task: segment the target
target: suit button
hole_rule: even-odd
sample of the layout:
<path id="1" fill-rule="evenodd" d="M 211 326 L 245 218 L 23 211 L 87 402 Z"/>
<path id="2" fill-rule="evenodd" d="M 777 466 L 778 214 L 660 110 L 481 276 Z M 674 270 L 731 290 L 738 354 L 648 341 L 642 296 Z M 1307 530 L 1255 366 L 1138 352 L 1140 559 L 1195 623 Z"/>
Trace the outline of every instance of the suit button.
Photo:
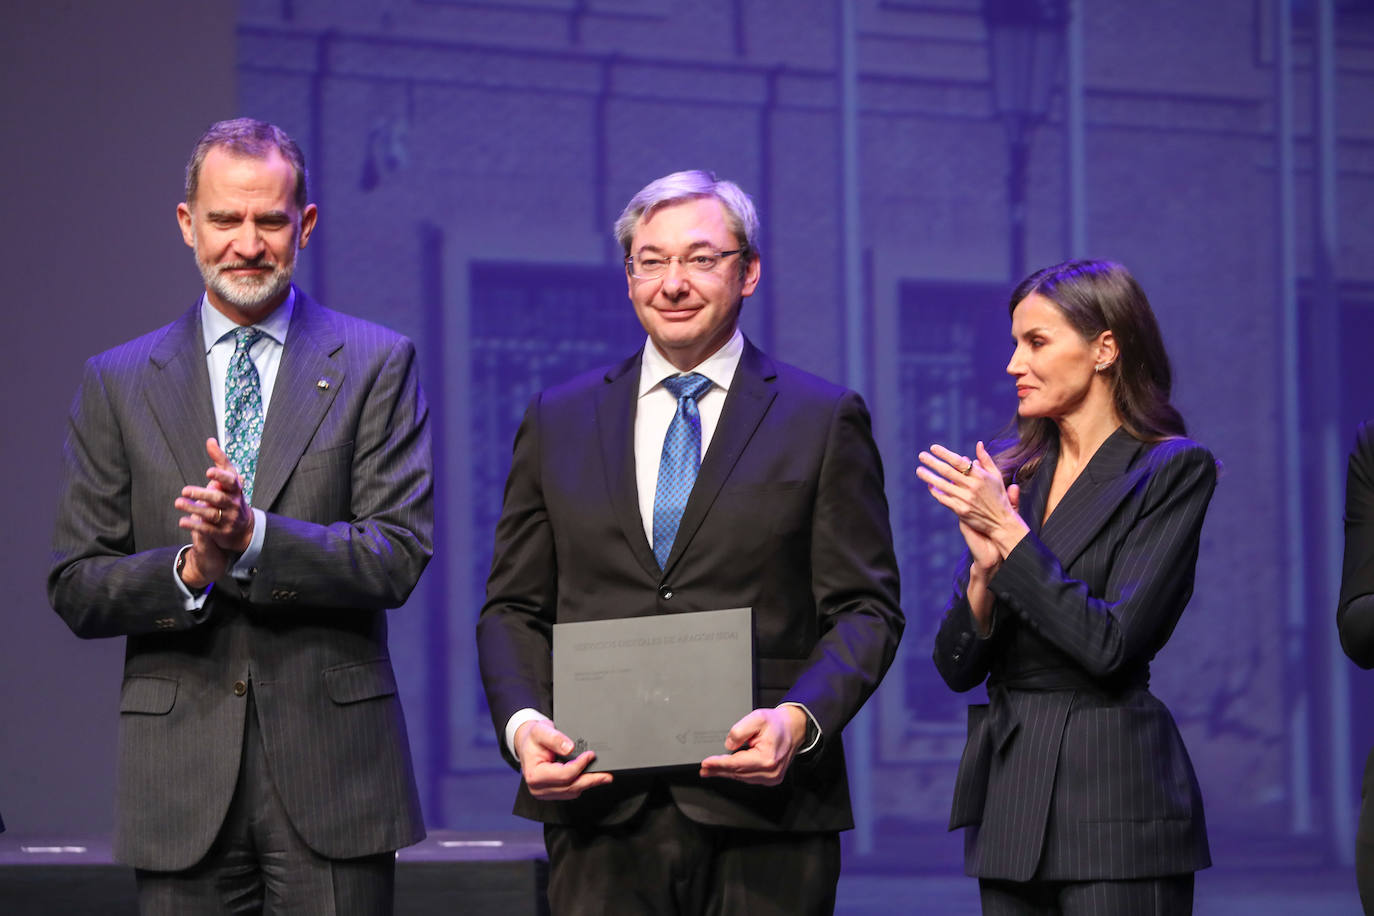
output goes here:
<path id="1" fill-rule="evenodd" d="M 245 682 L 240 680 L 235 682 L 232 689 L 235 695 L 241 697 L 245 695 L 247 691 L 247 686 Z"/>
<path id="2" fill-rule="evenodd" d="M 669 600 L 673 597 L 674 593 L 671 587 L 667 586 L 662 586 L 659 591 L 659 595 L 662 600 Z"/>

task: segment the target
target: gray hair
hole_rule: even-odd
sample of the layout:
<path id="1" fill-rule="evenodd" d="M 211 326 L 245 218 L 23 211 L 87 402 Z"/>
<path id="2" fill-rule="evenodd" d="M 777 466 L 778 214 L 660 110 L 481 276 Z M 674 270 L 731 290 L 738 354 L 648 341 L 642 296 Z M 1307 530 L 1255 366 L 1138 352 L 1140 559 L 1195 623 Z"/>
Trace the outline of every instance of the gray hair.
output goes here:
<path id="1" fill-rule="evenodd" d="M 303 211 L 308 201 L 307 185 L 308 175 L 302 150 L 285 132 L 275 125 L 252 118 L 240 118 L 217 122 L 209 127 L 196 143 L 186 169 L 185 190 L 185 203 L 192 205 L 196 197 L 201 169 L 205 158 L 211 149 L 220 147 L 236 156 L 265 159 L 274 148 L 292 166 L 295 176 L 294 201 L 298 211 Z"/>
<path id="2" fill-rule="evenodd" d="M 669 174 L 648 184 L 632 198 L 616 221 L 614 228 L 615 237 L 628 257 L 635 229 L 640 219 L 665 206 L 690 199 L 712 197 L 720 201 L 725 211 L 727 224 L 741 246 L 740 265 L 745 268 L 757 254 L 759 223 L 757 212 L 750 197 L 734 182 L 718 179 L 711 171 L 687 170 Z"/>

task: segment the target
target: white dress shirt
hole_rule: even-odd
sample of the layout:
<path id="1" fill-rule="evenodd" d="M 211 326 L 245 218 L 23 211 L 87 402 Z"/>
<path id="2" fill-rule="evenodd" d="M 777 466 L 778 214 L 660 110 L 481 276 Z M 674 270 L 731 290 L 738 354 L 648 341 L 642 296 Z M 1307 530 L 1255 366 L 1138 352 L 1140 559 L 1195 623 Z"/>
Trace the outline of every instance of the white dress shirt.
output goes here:
<path id="1" fill-rule="evenodd" d="M 660 461 L 667 432 L 677 409 L 678 399 L 663 384 L 665 379 L 687 374 L 674 367 L 650 340 L 645 343 L 642 360 L 634 429 L 637 490 L 641 517 L 647 540 L 652 548 L 654 511 Z M 729 341 L 690 372 L 708 377 L 714 385 L 695 399 L 700 415 L 702 457 L 706 454 L 720 417 L 727 394 L 742 356 L 744 343 L 742 333 L 737 329 Z"/>

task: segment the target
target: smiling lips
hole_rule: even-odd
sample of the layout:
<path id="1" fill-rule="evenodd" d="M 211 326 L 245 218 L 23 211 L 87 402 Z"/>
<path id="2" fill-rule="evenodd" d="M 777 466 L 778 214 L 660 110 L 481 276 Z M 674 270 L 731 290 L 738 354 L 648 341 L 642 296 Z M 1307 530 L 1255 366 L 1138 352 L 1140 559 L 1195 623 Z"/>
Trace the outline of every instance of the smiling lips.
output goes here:
<path id="1" fill-rule="evenodd" d="M 219 273 L 233 277 L 241 278 L 256 277 L 263 274 L 269 274 L 274 270 L 276 265 L 265 263 L 250 264 L 244 263 L 221 265 L 218 269 Z"/>

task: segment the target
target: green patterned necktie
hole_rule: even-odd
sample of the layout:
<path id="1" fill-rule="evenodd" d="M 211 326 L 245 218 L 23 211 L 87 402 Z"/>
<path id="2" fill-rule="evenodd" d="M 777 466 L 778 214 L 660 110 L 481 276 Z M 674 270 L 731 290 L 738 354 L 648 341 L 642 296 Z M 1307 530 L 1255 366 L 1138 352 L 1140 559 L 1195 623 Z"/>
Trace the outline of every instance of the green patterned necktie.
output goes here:
<path id="1" fill-rule="evenodd" d="M 259 375 L 250 355 L 251 348 L 264 333 L 260 330 L 248 327 L 240 327 L 233 330 L 236 346 L 227 371 L 225 394 L 225 428 L 227 443 L 226 453 L 242 478 L 245 499 L 251 503 L 264 417 Z"/>

